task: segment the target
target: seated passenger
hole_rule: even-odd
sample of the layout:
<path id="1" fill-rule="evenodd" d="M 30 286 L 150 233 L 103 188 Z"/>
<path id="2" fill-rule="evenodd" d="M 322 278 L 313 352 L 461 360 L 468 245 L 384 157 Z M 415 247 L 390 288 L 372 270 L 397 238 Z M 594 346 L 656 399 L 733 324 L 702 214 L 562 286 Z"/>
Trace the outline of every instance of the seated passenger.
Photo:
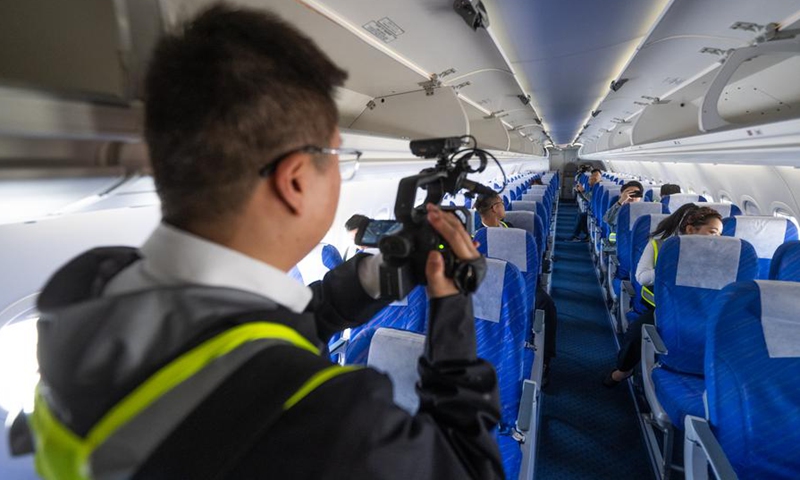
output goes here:
<path id="1" fill-rule="evenodd" d="M 498 192 L 493 194 L 479 195 L 473 206 L 481 218 L 482 227 L 496 227 L 513 228 L 512 224 L 503 221 L 505 214 L 505 206 Z"/>
<path id="2" fill-rule="evenodd" d="M 363 246 L 355 244 L 356 234 L 361 227 L 369 222 L 369 218 L 360 214 L 353 214 L 345 223 L 345 228 L 351 241 L 351 245 L 348 245 L 343 256 L 343 260 L 346 261 L 352 258 L 357 254 L 364 250 Z"/>
<path id="3" fill-rule="evenodd" d="M 619 214 L 619 211 L 623 205 L 641 201 L 643 194 L 643 187 L 641 183 L 637 181 L 630 181 L 622 186 L 620 190 L 620 198 L 608 209 L 603 218 L 604 222 L 608 224 L 612 232 L 616 232 L 617 219 Z"/>
<path id="4" fill-rule="evenodd" d="M 681 193 L 681 187 L 676 184 L 665 184 L 660 187 L 660 197 L 662 198 L 669 195 Z"/>
<path id="5" fill-rule="evenodd" d="M 568 241 L 589 241 L 588 218 L 588 212 L 582 212 L 578 215 L 572 236 Z M 590 189 L 586 191 L 581 183 L 576 183 L 575 189 L 576 193 L 588 203 L 591 201 L 592 195 L 591 187 L 600 181 L 602 177 L 602 171 L 598 169 L 592 169 L 589 184 Z M 586 234 L 582 240 L 581 233 Z"/>
<path id="6" fill-rule="evenodd" d="M 538 178 L 533 179 L 531 185 L 538 185 L 543 186 L 545 185 L 541 179 L 541 178 L 536 177 Z"/>
<path id="7" fill-rule="evenodd" d="M 543 310 L 545 314 L 545 340 L 543 388 L 549 383 L 549 367 L 551 358 L 556 356 L 557 310 L 553 298 L 541 287 L 541 282 L 537 282 L 537 286 L 535 294 L 535 309 Z M 480 195 L 476 201 L 476 208 L 480 216 L 483 227 L 493 227 L 514 228 L 511 223 L 503 221 L 505 214 L 503 203 L 498 194 L 489 195 Z"/>
<path id="8" fill-rule="evenodd" d="M 637 266 L 636 273 L 636 279 L 642 286 L 642 297 L 649 309 L 635 321 L 630 324 L 623 340 L 617 359 L 617 368 L 605 377 L 603 384 L 608 387 L 614 387 L 632 375 L 634 367 L 641 361 L 641 338 L 642 324 L 654 325 L 655 304 L 652 294 L 652 287 L 655 281 L 655 267 L 658 256 L 658 251 L 665 240 L 677 232 L 681 235 L 721 235 L 722 229 L 722 216 L 715 210 L 708 207 L 699 207 L 695 204 L 689 203 L 681 207 L 661 222 L 651 236 L 651 240 L 647 245 Z"/>

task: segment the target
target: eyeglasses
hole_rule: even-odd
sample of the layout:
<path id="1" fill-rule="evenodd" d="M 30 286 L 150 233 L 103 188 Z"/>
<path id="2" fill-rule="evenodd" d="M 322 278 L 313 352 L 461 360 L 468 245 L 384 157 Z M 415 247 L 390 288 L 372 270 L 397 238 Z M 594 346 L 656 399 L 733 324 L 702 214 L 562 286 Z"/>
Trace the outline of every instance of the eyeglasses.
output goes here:
<path id="1" fill-rule="evenodd" d="M 352 179 L 358 170 L 359 160 L 363 152 L 355 149 L 347 148 L 335 148 L 319 147 L 311 145 L 304 146 L 290 150 L 264 165 L 259 171 L 259 176 L 266 177 L 273 173 L 281 161 L 296 153 L 301 153 L 334 155 L 338 156 L 338 164 L 342 180 L 345 181 Z"/>

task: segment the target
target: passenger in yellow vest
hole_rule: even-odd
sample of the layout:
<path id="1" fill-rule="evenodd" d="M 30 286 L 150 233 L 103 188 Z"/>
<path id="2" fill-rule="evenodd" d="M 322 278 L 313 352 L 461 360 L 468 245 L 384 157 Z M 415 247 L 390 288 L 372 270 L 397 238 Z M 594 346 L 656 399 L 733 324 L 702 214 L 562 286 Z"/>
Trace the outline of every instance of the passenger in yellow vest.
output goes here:
<path id="1" fill-rule="evenodd" d="M 164 219 L 141 248 L 111 247 L 94 249 L 69 262 L 50 279 L 39 298 L 38 351 L 41 377 L 31 418 L 38 474 L 47 479 L 156 478 L 394 479 L 503 478 L 503 471 L 495 434 L 500 415 L 496 377 L 492 365 L 477 357 L 472 299 L 444 274 L 444 260 L 439 252 L 429 252 L 426 268 L 429 317 L 423 354 L 418 361 L 420 407 L 413 416 L 394 404 L 390 378 L 374 370 L 331 364 L 326 353 L 328 339 L 336 332 L 365 323 L 390 302 L 379 298 L 379 257 L 361 253 L 326 274 L 323 280 L 304 287 L 286 273 L 315 247 L 331 227 L 340 195 L 340 157 L 361 154 L 341 147 L 334 96 L 347 76 L 306 37 L 271 13 L 223 4 L 209 7 L 188 24 L 161 38 L 153 55 L 146 80 L 145 132 Z M 456 217 L 428 204 L 427 218 L 461 260 L 473 266 L 478 279 L 486 264 Z"/>
<path id="2" fill-rule="evenodd" d="M 474 206 L 475 210 L 479 213 L 483 227 L 494 227 L 515 228 L 510 223 L 504 221 L 505 215 L 505 208 L 503 200 L 497 193 L 493 195 L 479 195 L 475 202 Z"/>
<path id="3" fill-rule="evenodd" d="M 648 310 L 635 321 L 630 324 L 623 340 L 617 359 L 617 368 L 605 377 L 603 384 L 608 387 L 614 387 L 632 375 L 634 367 L 641 361 L 641 326 L 645 324 L 654 325 L 654 316 L 655 300 L 652 289 L 655 279 L 655 268 L 660 247 L 666 239 L 676 234 L 685 235 L 721 235 L 722 229 L 722 217 L 717 211 L 709 207 L 700 207 L 691 203 L 682 206 L 658 225 L 657 229 L 653 232 L 637 266 L 636 279 L 642 286 L 642 298 L 648 306 Z"/>

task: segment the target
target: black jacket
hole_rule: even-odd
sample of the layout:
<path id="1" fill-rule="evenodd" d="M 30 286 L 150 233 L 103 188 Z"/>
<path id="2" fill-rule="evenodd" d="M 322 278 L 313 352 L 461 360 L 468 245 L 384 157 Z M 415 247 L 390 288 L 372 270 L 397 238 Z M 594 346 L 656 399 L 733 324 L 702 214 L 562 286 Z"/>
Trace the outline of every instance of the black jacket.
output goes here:
<path id="1" fill-rule="evenodd" d="M 271 402 L 283 402 L 286 392 L 293 392 L 314 372 L 331 365 L 328 359 L 288 345 L 269 348 L 249 360 L 187 416 L 137 471 L 136 478 L 221 478 L 210 473 L 224 471 L 223 478 L 310 478 L 387 479 L 500 478 L 504 475 L 493 431 L 500 417 L 495 373 L 491 365 L 475 357 L 475 334 L 471 300 L 462 294 L 431 301 L 425 355 L 420 358 L 420 411 L 412 417 L 393 403 L 390 379 L 371 369 L 356 370 L 325 382 L 275 421 L 265 421 Z M 203 341 L 237 324 L 255 321 L 283 322 L 323 349 L 333 332 L 364 323 L 386 304 L 368 297 L 357 279 L 357 265 L 363 254 L 328 273 L 322 282 L 312 283 L 314 297 L 306 312 L 299 315 L 258 296 L 228 289 L 195 287 L 158 289 L 133 295 L 103 297 L 101 293 L 111 278 L 139 258 L 134 249 L 95 249 L 70 262 L 51 279 L 40 298 L 40 369 L 59 418 L 76 433 L 84 435 L 105 412 L 157 369 Z M 156 336 L 139 363 L 130 366 L 130 356 L 122 355 L 127 340 L 121 332 L 147 322 L 169 326 L 164 335 L 182 332 L 173 339 Z M 144 297 L 152 308 L 153 296 L 167 306 L 161 318 L 141 318 L 135 307 Z M 97 352 L 110 342 L 118 346 L 110 356 L 98 362 Z M 197 303 L 205 307 L 189 314 Z M 99 341 L 106 334 L 116 338 Z"/>

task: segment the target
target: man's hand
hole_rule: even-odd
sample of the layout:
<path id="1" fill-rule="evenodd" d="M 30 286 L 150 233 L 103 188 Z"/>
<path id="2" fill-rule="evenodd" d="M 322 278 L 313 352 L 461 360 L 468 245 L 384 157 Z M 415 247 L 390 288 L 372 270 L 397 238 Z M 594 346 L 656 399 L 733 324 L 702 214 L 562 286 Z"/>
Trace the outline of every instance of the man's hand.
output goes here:
<path id="1" fill-rule="evenodd" d="M 456 257 L 461 260 L 473 260 L 481 256 L 475 244 L 458 219 L 454 214 L 443 212 L 439 207 L 429 203 L 426 207 L 428 212 L 428 220 L 432 226 L 444 239 L 451 248 Z M 444 269 L 444 260 L 440 252 L 430 251 L 428 255 L 425 273 L 428 281 L 427 292 L 429 298 L 440 298 L 460 293 L 453 280 L 445 276 Z"/>
<path id="2" fill-rule="evenodd" d="M 622 193 L 618 202 L 620 205 L 624 205 L 627 203 L 631 203 L 632 199 L 632 195 L 635 191 L 629 189 Z"/>
<path id="3" fill-rule="evenodd" d="M 584 188 L 582 184 L 578 183 L 575 188 L 578 192 L 584 192 Z"/>

